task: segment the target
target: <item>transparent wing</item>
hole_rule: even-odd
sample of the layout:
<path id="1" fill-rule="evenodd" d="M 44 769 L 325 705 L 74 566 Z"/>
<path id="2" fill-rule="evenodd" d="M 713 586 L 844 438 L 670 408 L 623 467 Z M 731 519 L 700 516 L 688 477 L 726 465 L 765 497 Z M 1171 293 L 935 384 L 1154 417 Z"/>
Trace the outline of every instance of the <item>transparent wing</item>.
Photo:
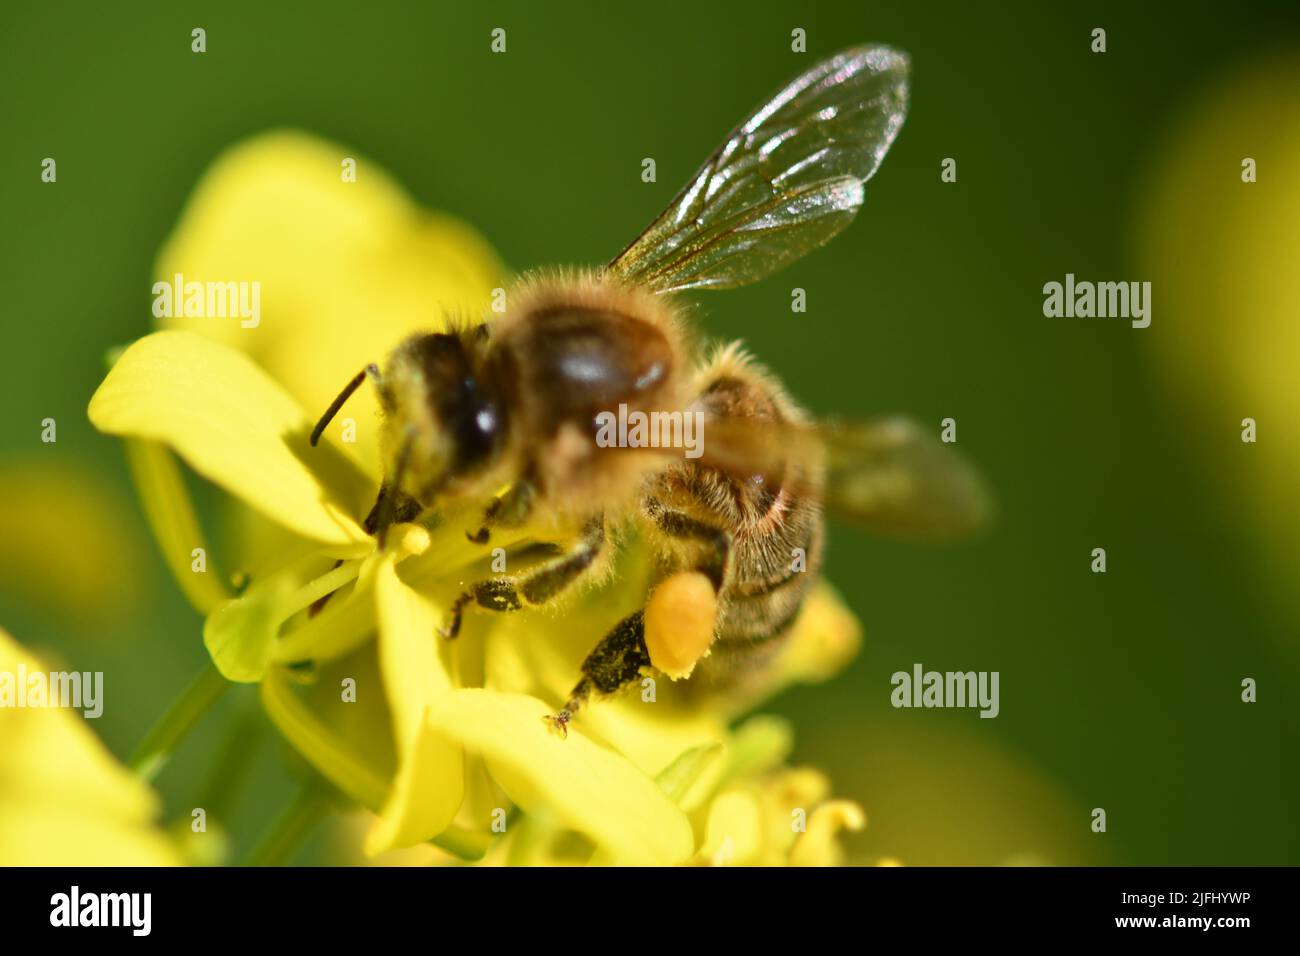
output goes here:
<path id="1" fill-rule="evenodd" d="M 840 520 L 875 534 L 901 537 L 952 538 L 976 530 L 990 518 L 991 499 L 977 472 L 959 455 L 915 423 L 898 417 L 857 423 L 794 424 L 746 419 L 707 420 L 702 436 L 703 461 L 741 476 L 764 475 L 766 483 L 778 483 L 789 490 L 821 494 L 827 510 Z"/>
<path id="2" fill-rule="evenodd" d="M 907 55 L 884 46 L 866 46 L 846 50 L 813 66 L 736 127 L 665 211 L 607 267 L 619 276 L 661 293 L 696 288 L 727 288 L 750 283 L 770 275 L 828 241 L 851 222 L 863 200 L 865 183 L 876 171 L 906 118 L 909 66 Z"/>

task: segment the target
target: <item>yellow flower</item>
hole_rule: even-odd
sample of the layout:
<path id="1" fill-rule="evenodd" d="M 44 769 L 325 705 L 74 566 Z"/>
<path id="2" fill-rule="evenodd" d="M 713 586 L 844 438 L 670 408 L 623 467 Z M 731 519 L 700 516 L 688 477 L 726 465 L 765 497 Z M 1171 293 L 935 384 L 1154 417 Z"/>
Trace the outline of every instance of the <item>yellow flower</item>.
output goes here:
<path id="1" fill-rule="evenodd" d="M 655 704 L 624 698 L 596 704 L 561 738 L 541 719 L 563 701 L 593 643 L 643 600 L 649 567 L 645 552 L 633 541 L 621 557 L 614 585 L 575 596 L 560 611 L 476 616 L 454 643 L 436 636 L 450 603 L 468 582 L 491 577 L 489 549 L 466 539 L 482 510 L 450 510 L 428 525 L 396 525 L 380 550 L 361 527 L 381 478 L 373 427 L 357 427 L 358 442 L 308 446 L 312 418 L 350 375 L 415 329 L 437 327 L 448 311 L 483 308 L 498 270 L 485 245 L 463 226 L 421 212 L 364 161 L 356 184 L 338 180 L 343 150 L 298 135 L 276 134 L 238 148 L 209 174 L 163 255 L 160 271 L 199 281 L 263 277 L 264 316 L 255 330 L 211 319 L 180 319 L 124 349 L 90 403 L 89 417 L 101 431 L 124 438 L 146 511 L 170 567 L 205 619 L 204 640 L 215 664 L 230 681 L 260 682 L 263 706 L 284 735 L 332 784 L 376 815 L 364 842 L 370 856 L 428 841 L 463 859 L 524 863 L 551 861 L 669 864 L 691 861 L 730 815 L 711 807 L 747 786 L 768 787 L 788 733 L 756 760 L 753 740 L 727 726 L 752 699 L 686 706 L 670 686 L 661 686 Z M 173 455 L 278 527 L 239 569 L 247 587 L 234 595 L 212 563 Z M 858 625 L 825 585 L 814 593 L 766 693 L 797 680 L 822 680 L 852 655 Z M 711 862 L 770 862 L 799 842 L 788 818 L 782 850 Z M 535 541 L 523 532 L 491 543 L 521 557 Z M 804 855 L 817 863 L 832 858 L 829 838 Z M 348 345 L 373 314 L 379 317 L 359 347 Z M 825 794 L 803 808 L 815 819 Z"/>
<path id="2" fill-rule="evenodd" d="M 0 704 L 0 851 L 0 866 L 136 866 L 177 865 L 182 861 L 176 846 L 154 825 L 160 805 L 150 788 L 118 763 L 76 713 L 61 707 L 17 707 Z M 33 674 L 50 670 L 0 628 L 0 675 Z"/>
<path id="3" fill-rule="evenodd" d="M 140 601 L 145 541 L 126 516 L 129 504 L 90 469 L 64 457 L 19 457 L 0 464 L 0 586 L 7 597 L 90 634 L 103 634 L 106 622 L 122 620 Z"/>
<path id="4" fill-rule="evenodd" d="M 1251 530 L 1267 548 L 1271 559 L 1258 561 L 1258 574 L 1290 608 L 1297 608 L 1293 569 L 1300 556 L 1300 511 L 1294 504 L 1295 475 L 1300 468 L 1300 430 L 1294 426 L 1300 407 L 1295 365 L 1300 343 L 1295 304 L 1300 300 L 1300 229 L 1300 187 L 1293 173 L 1300 161 L 1300 54 L 1285 47 L 1225 71 L 1190 102 L 1162 136 L 1141 189 L 1133 256 L 1161 298 L 1165 325 L 1158 316 L 1142 337 L 1158 377 L 1179 405 L 1179 432 L 1188 431 L 1188 455 L 1197 456 L 1224 510 L 1224 520 Z"/>

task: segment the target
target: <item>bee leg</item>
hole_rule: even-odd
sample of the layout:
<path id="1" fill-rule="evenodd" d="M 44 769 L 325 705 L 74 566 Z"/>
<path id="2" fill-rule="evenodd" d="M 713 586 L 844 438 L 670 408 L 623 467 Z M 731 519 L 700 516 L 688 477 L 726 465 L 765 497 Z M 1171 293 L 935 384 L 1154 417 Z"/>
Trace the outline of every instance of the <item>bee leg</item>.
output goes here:
<path id="1" fill-rule="evenodd" d="M 483 545 L 487 544 L 490 539 L 490 526 L 494 523 L 505 499 L 498 498 L 485 510 L 481 526 L 475 532 L 466 531 L 466 538 L 474 544 Z"/>
<path id="2" fill-rule="evenodd" d="M 545 719 L 566 737 L 569 722 L 594 693 L 611 695 L 639 679 L 643 671 L 652 666 L 644 638 L 644 611 L 638 610 L 621 621 L 601 640 L 581 665 L 582 678 L 573 688 L 563 709 Z"/>
<path id="3" fill-rule="evenodd" d="M 532 512 L 536 496 L 535 486 L 529 479 L 525 478 L 512 485 L 502 497 L 495 499 L 485 511 L 481 527 L 475 532 L 466 532 L 467 538 L 473 543 L 482 545 L 489 542 L 491 526 L 510 528 L 518 527 L 525 523 Z"/>
<path id="4" fill-rule="evenodd" d="M 544 604 L 553 599 L 591 567 L 604 546 L 605 532 L 603 516 L 599 516 L 587 523 L 577 543 L 563 554 L 534 568 L 517 579 L 498 578 L 479 582 L 462 593 L 450 606 L 448 621 L 438 632 L 449 640 L 458 636 L 464 610 L 472 604 L 494 611 L 514 611 L 524 607 Z"/>
<path id="5" fill-rule="evenodd" d="M 573 689 L 563 709 L 545 719 L 566 737 L 569 723 L 594 692 L 604 695 L 612 694 L 637 680 L 645 669 L 653 667 L 645 640 L 643 609 L 624 619 L 604 638 L 584 661 L 581 667 L 583 677 Z M 705 554 L 696 569 L 708 577 L 717 592 L 725 581 L 732 540 L 726 531 L 678 511 L 669 509 L 652 496 L 643 503 L 645 513 L 663 533 L 675 538 L 697 541 L 704 546 Z"/>
<path id="6" fill-rule="evenodd" d="M 391 504 L 391 523 L 399 523 L 413 521 L 421 515 L 423 508 L 415 498 L 404 493 L 392 493 L 388 485 L 382 485 L 375 503 L 364 522 L 363 527 L 368 534 L 374 535 L 379 529 L 380 522 L 386 520 L 385 513 Z"/>
<path id="7" fill-rule="evenodd" d="M 643 510 L 663 533 L 671 537 L 697 541 L 706 548 L 702 563 L 694 569 L 703 573 L 712 581 L 715 591 L 720 590 L 725 579 L 731 547 L 731 538 L 727 531 L 694 518 L 682 512 L 666 508 L 657 498 L 649 497 L 643 503 Z"/>
<path id="8" fill-rule="evenodd" d="M 413 498 L 401 491 L 404 477 L 409 465 L 416 433 L 413 427 L 407 426 L 391 479 L 382 486 L 377 502 L 366 520 L 366 529 L 376 536 L 380 549 L 384 547 L 387 530 L 392 524 L 404 520 L 414 520 L 423 510 Z M 410 517 L 404 517 L 408 512 Z"/>

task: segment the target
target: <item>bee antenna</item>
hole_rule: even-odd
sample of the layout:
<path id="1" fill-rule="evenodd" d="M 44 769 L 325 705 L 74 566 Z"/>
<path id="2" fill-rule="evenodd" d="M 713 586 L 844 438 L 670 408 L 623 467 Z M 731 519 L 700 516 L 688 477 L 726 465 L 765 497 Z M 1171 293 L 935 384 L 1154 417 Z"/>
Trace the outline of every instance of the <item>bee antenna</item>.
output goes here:
<path id="1" fill-rule="evenodd" d="M 321 434 L 349 398 L 360 386 L 367 376 L 372 377 L 378 384 L 379 378 L 379 368 L 372 362 L 355 375 L 348 383 L 327 409 L 312 431 L 310 438 L 310 444 L 313 448 L 318 444 Z"/>

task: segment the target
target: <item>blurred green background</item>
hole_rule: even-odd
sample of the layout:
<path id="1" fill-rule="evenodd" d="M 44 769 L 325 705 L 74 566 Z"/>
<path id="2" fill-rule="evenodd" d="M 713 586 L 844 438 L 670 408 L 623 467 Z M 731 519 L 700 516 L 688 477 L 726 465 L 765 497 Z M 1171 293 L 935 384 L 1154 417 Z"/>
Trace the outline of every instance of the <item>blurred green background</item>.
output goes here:
<path id="1" fill-rule="evenodd" d="M 1141 220 L 1171 131 L 1223 77 L 1270 56 L 1295 62 L 1300 26 L 1297 5 L 897 3 L 536 4 L 251 3 L 84 6 L 11 2 L 0 13 L 0 276 L 5 373 L 0 379 L 0 467 L 49 455 L 92 471 L 123 514 L 122 556 L 140 561 L 141 590 L 122 612 L 84 620 L 32 599 L 28 586 L 0 581 L 0 622 L 23 642 L 84 669 L 108 671 L 108 707 L 95 729 L 123 756 L 204 660 L 200 621 L 171 582 L 143 527 L 118 444 L 93 432 L 84 415 L 107 349 L 150 329 L 150 264 L 204 168 L 228 145 L 267 128 L 292 125 L 338 141 L 385 166 L 423 205 L 451 212 L 478 227 L 512 268 L 605 261 L 659 211 L 735 121 L 815 58 L 863 41 L 885 41 L 913 55 L 912 111 L 854 226 L 827 248 L 757 287 L 699 297 L 712 335 L 744 338 L 816 412 L 852 415 L 902 411 L 928 424 L 956 418 L 960 448 L 984 470 L 1000 504 L 996 525 L 979 539 L 943 550 L 878 541 L 833 528 L 827 572 L 865 624 L 864 650 L 835 682 L 791 690 L 768 707 L 795 719 L 798 759 L 825 767 L 839 792 L 862 801 L 872 822 L 853 845 L 858 857 L 936 863 L 1298 864 L 1297 609 L 1264 541 L 1269 529 L 1242 519 L 1235 499 L 1251 493 L 1214 478 L 1216 462 L 1243 454 L 1238 423 L 1246 411 L 1224 396 L 1218 423 L 1203 424 L 1158 371 L 1162 338 L 1191 334 L 1157 283 L 1152 324 L 1043 318 L 1041 286 L 1070 272 L 1092 280 L 1144 280 Z M 936 670 L 999 670 L 1002 714 L 891 709 L 889 675 L 919 662 Z M 229 814 L 243 848 L 292 792 L 272 730 L 262 730 L 252 777 Z M 225 720 L 207 719 L 158 782 L 172 815 L 194 804 Z M 1298 170 L 1260 159 L 1260 195 Z M 1225 181 L 1239 185 L 1239 161 L 1253 146 L 1225 143 Z M 489 30 L 507 28 L 508 54 L 489 54 Z M 38 181 L 44 156 L 58 158 L 57 186 Z M 808 313 L 790 314 L 790 288 L 808 290 Z M 1108 549 L 1108 574 L 1089 573 L 1092 548 Z M 39 443 L 43 418 L 58 420 L 57 446 Z M 1091 807 L 1107 809 L 1108 833 L 1090 833 Z M 1259 681 L 1259 703 L 1241 703 L 1240 680 Z M 190 53 L 192 27 L 207 29 L 207 54 Z M 957 158 L 958 182 L 940 183 L 942 158 Z M 808 54 L 790 52 L 792 28 L 807 30 Z M 658 183 L 639 181 L 644 156 L 657 159 Z M 1090 52 L 1090 31 L 1107 29 L 1108 52 Z M 319 840 L 303 859 L 326 859 Z M 224 711 L 252 703 L 236 693 Z"/>

